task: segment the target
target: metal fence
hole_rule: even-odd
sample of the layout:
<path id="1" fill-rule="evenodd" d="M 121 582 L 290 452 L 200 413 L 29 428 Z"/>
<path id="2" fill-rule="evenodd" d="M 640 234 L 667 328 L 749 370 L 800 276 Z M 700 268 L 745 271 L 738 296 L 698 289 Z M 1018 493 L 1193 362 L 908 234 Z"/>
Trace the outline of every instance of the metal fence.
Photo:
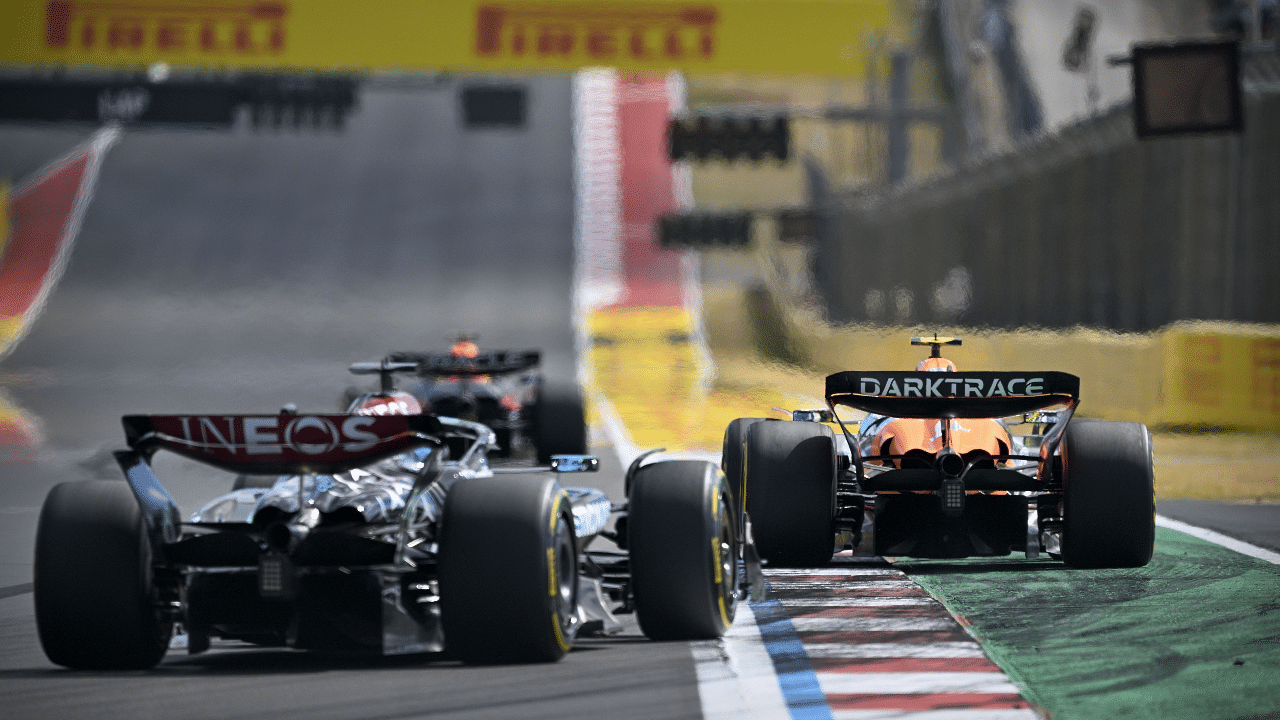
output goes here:
<path id="1" fill-rule="evenodd" d="M 832 321 L 981 326 L 1004 328 L 1085 326 L 1142 331 L 1190 318 L 1280 323 L 1280 54 L 1248 62 L 1245 85 L 1246 127 L 1244 134 L 1137 141 L 1127 105 L 994 156 L 966 163 L 942 175 L 879 192 L 824 202 L 814 272 Z"/>

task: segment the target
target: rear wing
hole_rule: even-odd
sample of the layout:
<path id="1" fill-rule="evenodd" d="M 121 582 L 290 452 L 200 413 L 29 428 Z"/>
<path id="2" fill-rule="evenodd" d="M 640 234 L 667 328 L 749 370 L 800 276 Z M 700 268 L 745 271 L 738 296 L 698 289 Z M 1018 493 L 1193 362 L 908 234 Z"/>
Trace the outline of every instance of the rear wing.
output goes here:
<path id="1" fill-rule="evenodd" d="M 434 415 L 370 416 L 338 414 L 314 415 L 277 414 L 273 415 L 134 415 L 121 418 L 130 449 L 147 458 L 160 448 L 235 473 L 260 475 L 331 474 L 366 465 L 422 445 L 438 443 L 442 425 Z"/>
<path id="2" fill-rule="evenodd" d="M 427 376 L 474 375 L 498 375 L 516 373 L 537 367 L 540 363 L 540 350 L 506 350 L 482 353 L 472 358 L 454 356 L 450 353 L 396 352 L 389 354 L 386 360 L 393 363 L 416 363 L 418 375 Z"/>
<path id="3" fill-rule="evenodd" d="M 1003 417 L 1036 411 L 1057 405 L 1075 406 L 1079 400 L 1079 377 L 1064 372 L 921 372 L 915 371 L 881 372 L 845 371 L 826 377 L 826 397 L 829 403 L 842 405 L 875 414 L 908 418 L 986 418 Z"/>

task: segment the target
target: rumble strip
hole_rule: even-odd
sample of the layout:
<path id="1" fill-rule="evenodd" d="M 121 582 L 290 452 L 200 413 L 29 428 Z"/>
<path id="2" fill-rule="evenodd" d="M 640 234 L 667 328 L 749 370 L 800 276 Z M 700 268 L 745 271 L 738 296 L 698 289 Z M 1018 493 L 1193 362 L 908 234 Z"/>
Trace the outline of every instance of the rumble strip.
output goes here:
<path id="1" fill-rule="evenodd" d="M 902 573 L 878 559 L 842 556 L 825 569 L 765 570 L 771 591 L 765 601 L 740 610 L 733 626 L 723 640 L 693 643 L 703 714 L 709 720 L 734 717 L 857 720 L 876 718 L 911 718 L 917 720 L 1034 720 L 1038 716 L 1017 688 L 938 602 Z"/>

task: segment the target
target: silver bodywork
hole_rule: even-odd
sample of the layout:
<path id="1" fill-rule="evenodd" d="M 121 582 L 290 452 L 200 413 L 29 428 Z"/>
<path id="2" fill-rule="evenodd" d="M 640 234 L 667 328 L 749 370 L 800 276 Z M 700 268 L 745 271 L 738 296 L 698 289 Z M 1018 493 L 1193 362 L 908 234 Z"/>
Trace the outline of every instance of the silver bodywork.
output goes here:
<path id="1" fill-rule="evenodd" d="M 277 477 L 270 487 L 238 489 L 215 498 L 192 514 L 186 526 L 197 533 L 218 533 L 219 526 L 265 526 L 256 538 L 264 547 L 279 550 L 283 557 L 327 522 L 340 518 L 352 521 L 346 533 L 393 546 L 389 562 L 365 566 L 333 565 L 294 566 L 281 559 L 282 567 L 267 569 L 266 565 L 187 569 L 188 577 L 204 574 L 240 574 L 261 578 L 266 571 L 299 575 L 363 572 L 373 575 L 381 589 L 382 654 L 436 652 L 445 648 L 435 581 L 405 583 L 404 578 L 435 561 L 437 528 L 450 487 L 460 479 L 494 476 L 486 452 L 497 443 L 493 431 L 484 424 L 442 416 L 439 420 L 452 444 L 420 447 L 364 467 L 327 475 L 290 475 Z M 571 629 L 574 634 L 584 627 L 603 633 L 617 633 L 623 626 L 611 613 L 599 575 L 586 572 L 579 574 L 577 614 Z M 583 549 L 595 536 L 605 531 L 614 508 L 606 496 L 594 488 L 568 487 L 578 547 Z M 172 646 L 195 654 L 209 648 L 209 637 L 198 628 L 188 628 L 174 638 Z M 566 458 L 557 470 L 571 472 L 595 468 L 594 458 Z M 448 447 L 463 448 L 456 459 L 450 457 Z M 277 593 L 285 597 L 290 590 L 282 586 Z M 278 591 L 262 584 L 264 594 Z M 510 468 L 525 473 L 536 469 Z"/>

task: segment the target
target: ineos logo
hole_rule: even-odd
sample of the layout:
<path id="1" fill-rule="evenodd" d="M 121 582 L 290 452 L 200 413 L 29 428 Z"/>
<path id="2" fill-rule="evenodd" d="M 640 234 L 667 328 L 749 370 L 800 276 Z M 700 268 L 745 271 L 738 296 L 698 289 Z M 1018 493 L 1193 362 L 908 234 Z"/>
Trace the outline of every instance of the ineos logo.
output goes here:
<path id="1" fill-rule="evenodd" d="M 340 427 L 331 419 L 320 416 L 226 416 L 218 418 L 204 416 L 200 417 L 182 417 L 178 419 L 183 437 L 190 443 L 204 446 L 208 450 L 238 454 L 242 451 L 249 455 L 279 455 L 289 450 L 306 455 L 314 456 L 327 454 L 337 449 L 350 453 L 359 453 L 372 449 L 382 438 L 370 429 L 378 422 L 378 418 L 370 416 L 348 416 L 342 419 Z M 290 418 L 281 428 L 281 420 L 286 417 Z"/>
<path id="2" fill-rule="evenodd" d="M 297 417 L 286 426 L 283 435 L 284 444 L 303 454 L 314 455 L 322 454 L 333 450 L 340 440 L 337 428 L 326 419 L 312 416 Z M 306 443 L 295 440 L 295 433 L 300 433 L 312 428 L 317 429 L 326 435 L 328 439 L 326 443 Z"/>

